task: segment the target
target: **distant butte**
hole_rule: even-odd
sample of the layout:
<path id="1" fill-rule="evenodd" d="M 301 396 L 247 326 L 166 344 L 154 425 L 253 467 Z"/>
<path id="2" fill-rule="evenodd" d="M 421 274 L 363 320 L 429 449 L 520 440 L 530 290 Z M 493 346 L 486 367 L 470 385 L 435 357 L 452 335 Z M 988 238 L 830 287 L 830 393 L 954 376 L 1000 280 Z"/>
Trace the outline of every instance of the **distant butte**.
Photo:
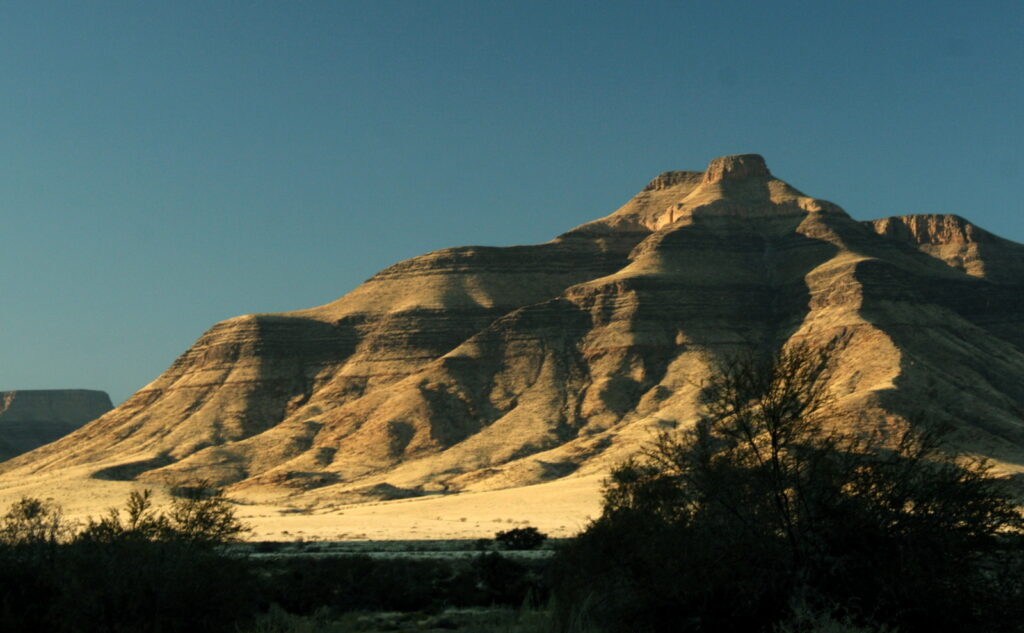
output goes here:
<path id="1" fill-rule="evenodd" d="M 112 409 L 110 398 L 105 392 L 89 390 L 21 390 L 0 392 L 0 459 L 6 459 L 31 450 L 60 438 Z"/>
<path id="2" fill-rule="evenodd" d="M 661 430 L 695 422 L 697 387 L 715 362 L 751 344 L 767 351 L 795 341 L 829 344 L 834 373 L 829 387 L 838 407 L 834 424 L 853 428 L 880 421 L 894 428 L 922 419 L 952 424 L 957 447 L 993 458 L 1004 473 L 1024 471 L 1024 246 L 992 235 L 958 216 L 924 214 L 857 222 L 835 204 L 811 197 L 773 176 L 761 155 L 745 154 L 714 159 L 704 171 L 669 171 L 658 176 L 619 209 L 539 245 L 502 247 L 465 246 L 440 250 L 396 263 L 330 304 L 295 312 L 241 316 L 215 324 L 164 373 L 125 403 L 62 439 L 0 465 L 4 477 L 31 477 L 74 469 L 92 477 L 160 485 L 208 479 L 241 497 L 320 503 L 514 487 L 578 475 L 599 475 Z"/>

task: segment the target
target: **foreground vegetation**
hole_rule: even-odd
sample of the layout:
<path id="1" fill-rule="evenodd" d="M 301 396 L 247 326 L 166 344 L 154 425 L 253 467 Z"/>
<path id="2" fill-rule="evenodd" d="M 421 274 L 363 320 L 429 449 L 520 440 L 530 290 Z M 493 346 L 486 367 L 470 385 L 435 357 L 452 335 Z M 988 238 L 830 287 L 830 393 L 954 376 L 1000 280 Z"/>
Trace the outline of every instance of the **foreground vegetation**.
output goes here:
<path id="1" fill-rule="evenodd" d="M 664 434 L 639 457 L 616 468 L 606 485 L 603 515 L 550 559 L 512 560 L 494 549 L 538 548 L 545 536 L 531 527 L 501 532 L 473 558 L 402 560 L 353 555 L 310 557 L 253 557 L 227 546 L 247 531 L 220 492 L 202 486 L 181 490 L 167 511 L 155 510 L 149 492 L 132 493 L 124 508 L 77 527 L 65 522 L 58 508 L 31 498 L 15 503 L 0 521 L 0 630 L 70 632 L 190 632 L 278 633 L 458 630 L 502 633 L 715 631 L 857 633 L 960 631 L 1021 631 L 1024 624 L 1024 516 L 984 462 L 960 460 L 942 450 L 941 432 L 925 424 L 843 433 L 830 426 L 826 355 L 806 348 L 793 348 L 765 358 L 749 357 L 728 363 L 702 389 L 703 416 L 694 428 Z"/>
<path id="2" fill-rule="evenodd" d="M 828 359 L 824 352 L 797 347 L 763 358 L 748 356 L 725 365 L 702 389 L 703 416 L 693 429 L 663 434 L 642 456 L 615 469 L 606 487 L 603 515 L 565 550 L 555 570 L 555 590 L 562 627 L 583 617 L 607 631 L 745 631 L 898 630 L 906 633 L 944 631 L 1017 631 L 1024 628 L 1024 519 L 1010 493 L 982 461 L 961 460 L 942 450 L 942 431 L 921 422 L 899 430 L 867 427 L 844 433 L 829 425 L 831 406 L 827 393 Z"/>
<path id="3" fill-rule="evenodd" d="M 197 487 L 175 501 L 166 512 L 154 510 L 149 492 L 132 493 L 123 509 L 114 510 L 80 528 L 65 522 L 58 508 L 35 499 L 25 499 L 13 505 L 0 521 L 0 631 L 94 632 L 175 632 L 361 630 L 422 630 L 424 626 L 497 626 L 503 630 L 526 617 L 508 610 L 546 599 L 542 561 L 516 561 L 489 550 L 470 558 L 403 560 L 362 555 L 251 557 L 244 548 L 228 546 L 247 530 L 235 519 L 232 507 L 219 492 Z M 536 530 L 520 529 L 499 543 L 537 545 Z M 407 614 L 373 618 L 367 613 Z M 463 609 L 463 614 L 446 614 L 446 609 Z"/>

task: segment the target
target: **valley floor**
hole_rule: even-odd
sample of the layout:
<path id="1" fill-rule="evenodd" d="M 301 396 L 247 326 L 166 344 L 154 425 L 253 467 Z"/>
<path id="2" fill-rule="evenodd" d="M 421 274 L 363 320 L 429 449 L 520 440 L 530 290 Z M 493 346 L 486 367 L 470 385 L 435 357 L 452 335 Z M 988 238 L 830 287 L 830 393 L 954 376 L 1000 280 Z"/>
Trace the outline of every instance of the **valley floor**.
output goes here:
<path id="1" fill-rule="evenodd" d="M 382 502 L 332 506 L 328 501 L 312 507 L 272 503 L 264 504 L 242 499 L 236 507 L 238 517 L 252 528 L 248 541 L 382 541 L 491 538 L 498 531 L 529 524 L 552 537 L 569 537 L 581 531 L 591 519 L 600 515 L 601 475 L 564 478 L 539 485 L 501 490 L 422 497 Z M 52 475 L 20 479 L 0 478 L 0 508 L 6 508 L 23 496 L 47 499 L 61 505 L 67 518 L 80 521 L 105 514 L 110 507 L 122 507 L 130 492 L 147 486 L 133 482 L 101 480 L 88 477 L 87 473 L 69 470 Z M 166 490 L 154 489 L 158 505 L 170 502 Z"/>

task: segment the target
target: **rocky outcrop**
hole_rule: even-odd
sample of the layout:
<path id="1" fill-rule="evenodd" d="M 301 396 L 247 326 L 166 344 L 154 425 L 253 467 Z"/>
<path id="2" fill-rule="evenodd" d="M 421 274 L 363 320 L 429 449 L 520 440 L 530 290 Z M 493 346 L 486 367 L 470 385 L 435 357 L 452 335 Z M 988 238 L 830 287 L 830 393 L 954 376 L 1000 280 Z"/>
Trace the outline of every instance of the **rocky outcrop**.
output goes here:
<path id="1" fill-rule="evenodd" d="M 1024 276 L 1024 256 L 1019 245 L 988 232 L 955 215 L 922 214 L 886 218 L 866 223 L 879 234 L 904 243 L 912 244 L 920 250 L 969 275 L 997 282 L 1020 283 Z"/>
<path id="2" fill-rule="evenodd" d="M 0 459 L 6 459 L 31 450 L 60 438 L 112 409 L 110 398 L 105 392 L 88 390 L 20 390 L 0 392 Z"/>
<path id="3" fill-rule="evenodd" d="M 394 264 L 333 303 L 297 312 L 239 317 L 213 326 L 161 376 L 122 405 L 70 436 L 0 467 L 21 475 L 89 464 L 96 476 L 171 483 L 203 478 L 234 487 L 235 494 L 294 494 L 320 500 L 506 487 L 605 469 L 662 429 L 694 422 L 698 386 L 716 360 L 750 346 L 768 351 L 795 340 L 829 345 L 834 370 L 830 388 L 839 408 L 834 423 L 853 427 L 870 420 L 900 425 L 924 418 L 955 424 L 960 447 L 994 457 L 1011 470 L 1024 461 L 1024 246 L 995 237 L 954 216 L 910 216 L 865 223 L 853 220 L 839 206 L 804 194 L 771 174 L 760 155 L 715 158 L 705 171 L 664 172 L 615 212 L 537 246 L 452 248 Z"/>

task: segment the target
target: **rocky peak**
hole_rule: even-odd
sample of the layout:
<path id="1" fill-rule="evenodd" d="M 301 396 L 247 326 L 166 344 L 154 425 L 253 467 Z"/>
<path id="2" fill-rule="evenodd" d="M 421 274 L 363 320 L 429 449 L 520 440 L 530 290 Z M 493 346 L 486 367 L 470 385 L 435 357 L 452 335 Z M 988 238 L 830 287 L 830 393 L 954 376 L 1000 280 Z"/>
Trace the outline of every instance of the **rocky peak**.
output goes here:
<path id="1" fill-rule="evenodd" d="M 763 157 L 757 154 L 741 154 L 721 157 L 711 160 L 706 171 L 704 172 L 703 183 L 707 184 L 725 181 L 739 181 L 751 178 L 767 178 L 771 176 Z"/>

